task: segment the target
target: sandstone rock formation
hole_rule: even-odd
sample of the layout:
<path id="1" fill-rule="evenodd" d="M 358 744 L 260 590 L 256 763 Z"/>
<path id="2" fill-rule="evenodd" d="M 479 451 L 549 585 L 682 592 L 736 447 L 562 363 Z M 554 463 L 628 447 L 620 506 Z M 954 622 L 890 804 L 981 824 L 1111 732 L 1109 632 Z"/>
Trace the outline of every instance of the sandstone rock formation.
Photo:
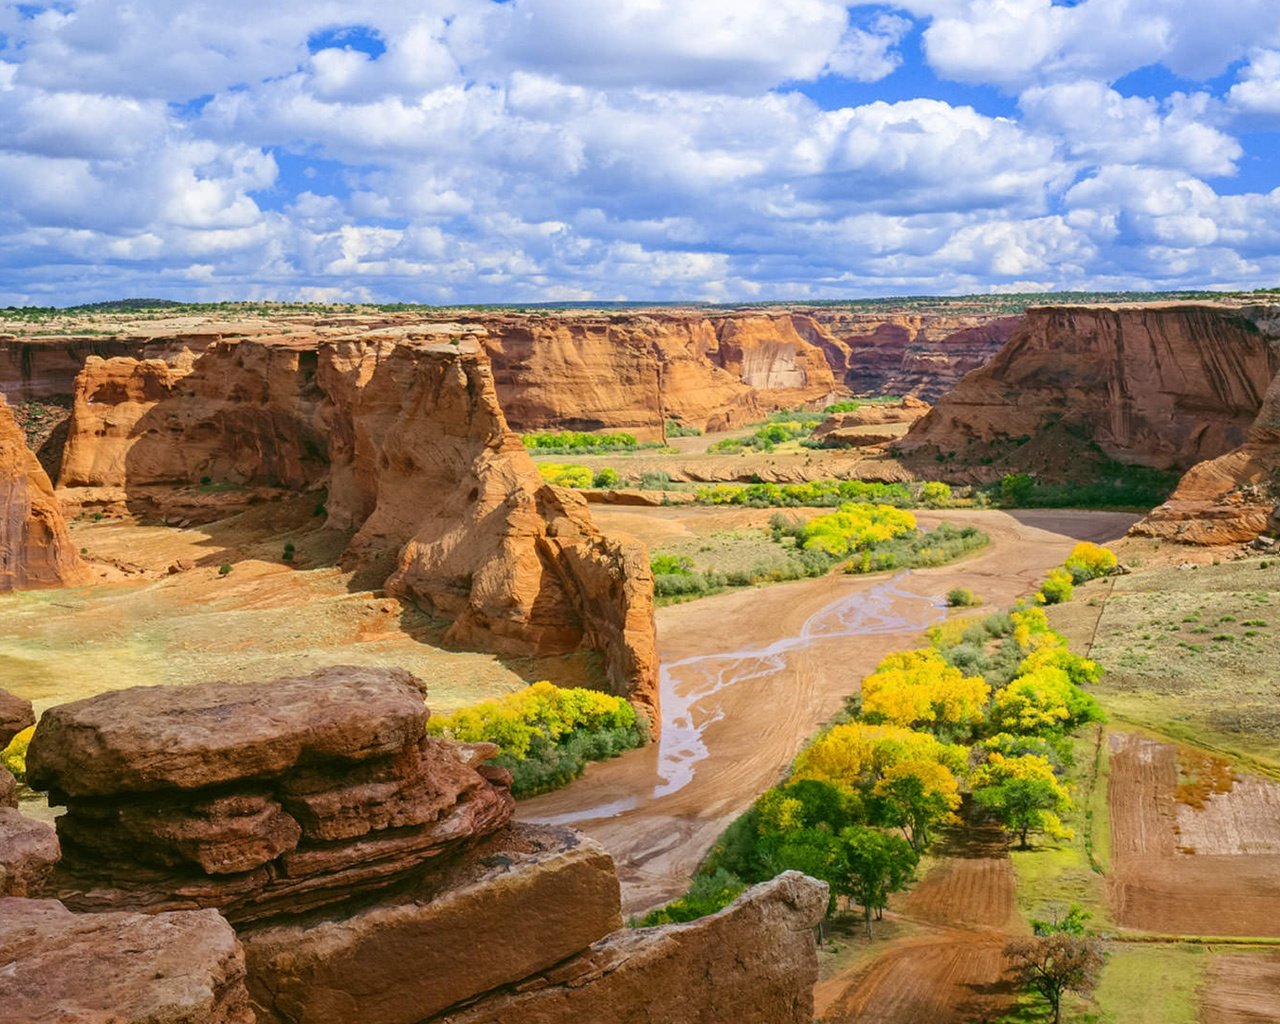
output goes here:
<path id="1" fill-rule="evenodd" d="M 1280 534 L 1280 374 L 1273 380 L 1244 444 L 1231 452 L 1191 467 L 1169 499 L 1132 528 L 1135 534 L 1203 545 L 1227 545 L 1251 541 L 1264 533 Z"/>
<path id="2" fill-rule="evenodd" d="M 899 403 L 866 405 L 850 412 L 834 414 L 814 429 L 813 437 L 830 447 L 863 447 L 891 443 L 904 436 L 909 427 L 928 413 L 930 405 L 908 394 Z"/>
<path id="3" fill-rule="evenodd" d="M 505 773 L 481 763 L 497 749 L 487 745 L 461 746 L 426 737 L 424 693 L 405 672 L 335 667 L 305 677 L 260 684 L 209 684 L 120 690 L 48 710 L 37 729 L 28 752 L 28 782 L 68 808 L 56 823 L 65 855 L 47 889 L 76 910 L 220 908 L 230 920 L 241 921 L 338 902 L 359 891 L 389 885 L 432 858 L 450 854 L 505 824 L 514 809 Z"/>
<path id="4" fill-rule="evenodd" d="M 814 929 L 826 911 L 827 886 L 796 872 L 788 872 L 743 894 L 737 901 L 715 915 L 689 923 L 619 932 L 600 940 L 578 956 L 533 979 L 478 1001 L 474 1006 L 438 1017 L 441 1024 L 578 1024 L 582 1021 L 624 1021 L 642 1024 L 809 1024 L 813 1019 L 813 987 L 817 981 Z"/>
<path id="5" fill-rule="evenodd" d="M 569 830 L 519 824 L 484 841 L 459 862 L 418 879 L 414 885 L 370 905 L 335 914 L 328 912 L 241 929 L 259 1024 L 359 1020 L 366 1024 L 415 1024 L 473 996 L 519 982 L 576 955 L 598 939 L 622 927 L 618 881 L 611 858 L 597 844 Z"/>
<path id="6" fill-rule="evenodd" d="M 53 828 L 45 823 L 25 816 L 13 807 L 0 806 L 0 897 L 22 897 L 38 893 L 60 857 L 59 843 Z"/>
<path id="7" fill-rule="evenodd" d="M 610 689 L 635 701 L 656 721 L 657 674 L 648 552 L 638 542 L 601 536 L 580 496 L 546 485 L 498 406 L 490 367 L 477 342 L 478 329 L 445 324 L 296 338 L 213 342 L 197 357 L 174 361 L 90 358 L 79 377 L 60 485 L 71 500 L 98 500 L 110 493 L 141 514 L 181 508 L 184 516 L 196 516 L 200 482 L 246 486 L 225 493 L 233 501 L 260 500 L 259 488 L 298 490 L 327 486 L 328 525 L 356 533 L 342 564 L 369 573 L 380 570 L 388 588 L 453 621 L 448 639 L 506 653 L 556 655 L 583 649 L 601 652 Z M 206 510 L 213 516 L 228 510 L 221 502 Z"/>
<path id="8" fill-rule="evenodd" d="M 30 1024 L 254 1024 L 244 983 L 243 955 L 231 927 L 214 911 L 146 915 L 133 913 L 76 915 L 54 900 L 0 899 L 0 962 L 3 966 L 1 1019 Z"/>
<path id="9" fill-rule="evenodd" d="M 4 400 L 0 397 L 0 592 L 72 585 L 87 582 L 88 572 L 68 535 L 63 517 L 47 475 L 27 446 L 23 435 Z"/>
<path id="10" fill-rule="evenodd" d="M 1029 311 L 1021 328 L 989 363 L 969 375 L 911 430 L 901 447 L 907 450 L 928 446 L 948 453 L 1038 434 L 1056 424 L 1075 431 L 1117 461 L 1168 469 L 1185 469 L 1205 459 L 1220 456 L 1242 444 L 1259 411 L 1264 393 L 1280 367 L 1280 352 L 1258 325 L 1272 316 L 1266 308 L 1179 304 L 1155 307 L 1046 307 Z"/>
<path id="11" fill-rule="evenodd" d="M 35 718 L 31 702 L 0 689 L 0 750 L 4 750 L 20 732 L 35 724 Z"/>
<path id="12" fill-rule="evenodd" d="M 37 728 L 29 756 L 31 779 L 69 807 L 59 822 L 67 854 L 43 890 L 66 901 L 0 901 L 0 960 L 6 977 L 4 1011 L 21 1010 L 21 1021 L 271 1024 L 628 1021 L 674 1024 L 809 1024 L 817 967 L 813 927 L 827 908 L 826 885 L 792 872 L 751 890 L 723 912 L 695 923 L 636 930 L 622 928 L 619 884 L 612 860 L 597 844 L 566 828 L 509 823 L 508 773 L 480 763 L 494 748 L 425 739 L 423 694 L 404 672 L 338 669 L 272 683 L 135 688 L 49 709 Z M 214 907 L 234 922 L 241 946 Z"/>

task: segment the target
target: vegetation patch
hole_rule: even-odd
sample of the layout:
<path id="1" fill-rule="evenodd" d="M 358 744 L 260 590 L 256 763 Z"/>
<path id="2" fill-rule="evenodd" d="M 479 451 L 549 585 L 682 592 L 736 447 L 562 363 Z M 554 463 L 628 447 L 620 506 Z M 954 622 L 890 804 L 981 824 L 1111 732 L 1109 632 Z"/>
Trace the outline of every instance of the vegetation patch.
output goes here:
<path id="1" fill-rule="evenodd" d="M 490 742 L 501 749 L 491 762 L 512 771 L 512 793 L 520 798 L 560 788 L 580 776 L 589 761 L 605 760 L 646 742 L 649 728 L 626 699 L 583 688 L 562 689 L 544 681 L 498 699 L 466 707 L 450 715 L 430 718 L 427 733 L 464 742 Z"/>
<path id="2" fill-rule="evenodd" d="M 567 454 L 586 455 L 636 451 L 643 449 L 660 449 L 664 447 L 661 442 L 640 443 L 634 435 L 625 432 L 599 433 L 572 431 L 538 432 L 521 435 L 521 440 L 524 446 L 535 454 Z"/>
<path id="3" fill-rule="evenodd" d="M 680 920 L 719 909 L 746 886 L 793 868 L 829 882 L 829 914 L 858 907 L 868 938 L 891 893 L 907 888 L 939 829 L 953 822 L 965 796 L 1017 838 L 1027 858 L 1045 852 L 1031 849 L 1033 840 L 1087 850 L 1092 832 L 1092 799 L 1086 799 L 1084 839 L 1068 824 L 1079 810 L 1067 777 L 1077 755 L 1076 729 L 1102 718 L 1097 702 L 1083 689 L 1099 678 L 1098 665 L 1068 650 L 1065 638 L 1050 629 L 1042 607 L 1017 605 L 1010 613 L 947 621 L 929 632 L 929 647 L 888 655 L 849 698 L 843 711 L 795 758 L 785 781 L 767 791 L 727 829 L 699 869 L 688 895 L 642 919 L 643 924 Z M 873 534 L 910 531 L 910 514 L 884 507 L 883 512 L 839 513 L 792 535 L 814 541 L 813 549 L 843 555 Z M 1090 989 L 1101 962 L 1095 940 L 1075 931 L 1065 940 L 1056 925 L 1017 954 L 1029 962 L 1054 943 L 1070 947 L 1090 969 L 1054 990 L 1054 1001 L 1065 991 Z M 1108 560 L 1096 551 L 1076 551 L 1077 562 L 1100 566 Z M 1096 885 L 1087 852 L 1082 852 L 1086 875 Z M 1090 778 L 1097 779 L 1097 768 L 1088 761 Z"/>

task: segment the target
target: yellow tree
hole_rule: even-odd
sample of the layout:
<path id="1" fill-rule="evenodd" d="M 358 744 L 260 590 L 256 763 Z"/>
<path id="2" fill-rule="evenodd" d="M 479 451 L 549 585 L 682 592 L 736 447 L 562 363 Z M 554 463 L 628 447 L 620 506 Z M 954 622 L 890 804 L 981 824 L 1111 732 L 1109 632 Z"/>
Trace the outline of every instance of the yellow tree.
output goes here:
<path id="1" fill-rule="evenodd" d="M 990 693 L 990 687 L 981 676 L 967 676 L 950 664 L 934 648 L 891 654 L 883 660 L 874 672 L 863 679 L 861 686 L 862 710 L 867 719 L 901 726 L 954 727 L 970 727 L 982 721 Z"/>

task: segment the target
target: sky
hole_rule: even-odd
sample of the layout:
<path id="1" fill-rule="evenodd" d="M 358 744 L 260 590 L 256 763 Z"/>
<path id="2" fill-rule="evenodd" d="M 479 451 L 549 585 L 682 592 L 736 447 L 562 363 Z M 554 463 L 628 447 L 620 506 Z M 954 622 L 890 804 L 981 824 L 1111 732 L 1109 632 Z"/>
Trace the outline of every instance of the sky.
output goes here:
<path id="1" fill-rule="evenodd" d="M 1280 0 L 923 0 L 855 5 L 822 0 L 63 0 L 0 5 L 0 305 L 60 305 L 130 296 L 182 299 L 422 302 L 755 301 L 1020 291 L 1280 287 Z"/>

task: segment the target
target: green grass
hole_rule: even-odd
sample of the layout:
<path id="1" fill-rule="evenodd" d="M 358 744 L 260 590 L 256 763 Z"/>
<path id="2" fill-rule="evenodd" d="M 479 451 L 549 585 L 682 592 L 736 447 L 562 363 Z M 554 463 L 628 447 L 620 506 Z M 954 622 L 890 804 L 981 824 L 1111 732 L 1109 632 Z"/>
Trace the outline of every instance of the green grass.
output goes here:
<path id="1" fill-rule="evenodd" d="M 1095 1005 L 1077 1012 L 1071 1019 L 1108 1024 L 1195 1024 L 1199 1019 L 1200 991 L 1204 983 L 1208 956 L 1202 948 L 1182 945 L 1160 945 L 1112 944 L 1108 961 L 1095 994 Z"/>
<path id="2" fill-rule="evenodd" d="M 1071 841 L 1054 842 L 1044 839 L 1030 851 L 1009 850 L 1016 877 L 1018 907 L 1026 918 L 1045 918 L 1073 903 L 1079 904 L 1092 915 L 1090 925 L 1096 928 L 1105 927 L 1109 921 L 1103 872 L 1110 861 L 1109 820 L 1107 809 L 1107 780 L 1109 772 L 1105 735 L 1099 727 L 1085 729 L 1082 734 L 1072 738 L 1072 766 L 1069 776 L 1075 808 L 1063 821 L 1075 834 Z"/>

